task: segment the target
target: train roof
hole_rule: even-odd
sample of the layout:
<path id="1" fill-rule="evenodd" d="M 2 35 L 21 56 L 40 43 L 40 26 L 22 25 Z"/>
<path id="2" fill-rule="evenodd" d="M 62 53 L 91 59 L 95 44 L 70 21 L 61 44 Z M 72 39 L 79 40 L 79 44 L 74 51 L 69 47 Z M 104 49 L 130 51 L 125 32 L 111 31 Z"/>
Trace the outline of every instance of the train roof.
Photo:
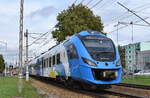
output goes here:
<path id="1" fill-rule="evenodd" d="M 84 36 L 93 35 L 97 35 L 101 36 L 106 37 L 106 34 L 96 31 L 88 30 L 86 31 L 82 31 L 78 33 L 80 36 Z"/>

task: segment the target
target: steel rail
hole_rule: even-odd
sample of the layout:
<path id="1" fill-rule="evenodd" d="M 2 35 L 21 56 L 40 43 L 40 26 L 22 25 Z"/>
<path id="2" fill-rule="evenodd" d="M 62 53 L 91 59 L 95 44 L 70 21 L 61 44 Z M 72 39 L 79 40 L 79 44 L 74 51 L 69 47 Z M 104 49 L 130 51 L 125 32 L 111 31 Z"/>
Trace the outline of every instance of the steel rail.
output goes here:
<path id="1" fill-rule="evenodd" d="M 133 84 L 125 83 L 119 83 L 121 84 L 117 84 L 117 86 L 121 86 L 125 87 L 136 88 L 141 89 L 150 90 L 150 86 L 146 85 Z"/>

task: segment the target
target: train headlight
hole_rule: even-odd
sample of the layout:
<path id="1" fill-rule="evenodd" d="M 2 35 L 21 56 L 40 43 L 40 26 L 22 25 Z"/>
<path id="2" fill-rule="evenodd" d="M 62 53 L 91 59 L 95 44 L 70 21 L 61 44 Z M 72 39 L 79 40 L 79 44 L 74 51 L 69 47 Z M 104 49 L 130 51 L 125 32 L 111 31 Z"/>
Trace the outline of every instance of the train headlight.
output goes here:
<path id="1" fill-rule="evenodd" d="M 93 62 L 85 58 L 82 58 L 84 62 L 85 63 L 92 66 L 96 66 L 97 65 Z"/>
<path id="2" fill-rule="evenodd" d="M 120 66 L 121 65 L 121 61 L 119 61 L 121 60 L 117 61 L 116 66 Z"/>

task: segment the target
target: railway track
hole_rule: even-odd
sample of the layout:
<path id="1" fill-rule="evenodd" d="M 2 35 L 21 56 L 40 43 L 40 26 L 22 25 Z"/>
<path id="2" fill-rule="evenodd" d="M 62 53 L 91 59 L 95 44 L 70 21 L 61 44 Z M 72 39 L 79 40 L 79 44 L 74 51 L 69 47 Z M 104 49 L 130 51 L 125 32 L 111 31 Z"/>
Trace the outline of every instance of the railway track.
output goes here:
<path id="1" fill-rule="evenodd" d="M 133 84 L 123 83 L 119 83 L 121 84 L 117 84 L 117 86 L 122 86 L 126 87 L 135 88 L 141 89 L 150 90 L 150 86 L 142 85 Z"/>
<path id="2" fill-rule="evenodd" d="M 66 86 L 62 83 L 48 79 L 49 78 L 41 78 L 33 76 L 32 75 L 33 78 L 41 81 L 42 82 L 49 84 L 55 85 L 55 86 L 70 90 L 71 91 L 81 94 L 83 94 L 94 97 L 95 98 L 111 98 L 113 97 L 112 96 L 116 98 L 116 97 L 119 98 L 142 98 L 142 96 L 138 96 L 134 94 L 130 94 L 119 92 L 113 91 L 113 89 L 99 90 L 101 89 L 93 90 L 84 90 L 80 88 L 81 89 L 73 88 L 72 88 L 68 86 Z M 109 97 L 110 95 L 111 97 Z"/>
<path id="3" fill-rule="evenodd" d="M 113 90 L 105 90 L 106 93 L 117 96 L 125 98 L 142 98 L 142 96 L 138 96 L 130 94 L 123 93 L 119 92 L 111 91 Z"/>
<path id="4" fill-rule="evenodd" d="M 123 83 L 119 83 L 121 84 L 113 85 L 112 86 L 113 90 L 118 92 L 122 92 L 126 94 L 138 96 L 142 98 L 150 98 L 150 87 L 149 89 L 150 86 L 142 85 L 133 84 Z"/>

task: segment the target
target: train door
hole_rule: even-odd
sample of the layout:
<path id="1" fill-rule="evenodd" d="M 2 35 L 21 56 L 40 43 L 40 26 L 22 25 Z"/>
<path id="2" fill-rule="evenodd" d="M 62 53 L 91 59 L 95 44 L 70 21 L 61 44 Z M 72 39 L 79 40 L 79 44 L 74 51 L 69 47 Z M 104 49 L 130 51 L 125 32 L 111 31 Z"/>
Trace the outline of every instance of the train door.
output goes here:
<path id="1" fill-rule="evenodd" d="M 68 58 L 69 66 L 71 74 L 71 76 L 75 77 L 79 77 L 80 75 L 79 76 L 78 64 L 79 64 L 78 60 L 78 56 L 76 48 L 73 43 L 71 43 L 66 46 L 66 47 Z"/>
<path id="2" fill-rule="evenodd" d="M 67 48 L 66 47 L 62 47 L 61 54 L 61 61 L 64 67 L 64 69 L 66 77 L 67 79 L 70 75 L 70 71 L 68 59 L 67 52 Z"/>
<path id="3" fill-rule="evenodd" d="M 42 75 L 41 76 L 45 75 L 44 74 L 44 58 L 42 58 L 42 64 L 41 65 L 42 69 L 41 67 Z"/>
<path id="4" fill-rule="evenodd" d="M 42 62 L 42 59 L 40 59 L 40 76 L 44 75 L 43 74 Z"/>

